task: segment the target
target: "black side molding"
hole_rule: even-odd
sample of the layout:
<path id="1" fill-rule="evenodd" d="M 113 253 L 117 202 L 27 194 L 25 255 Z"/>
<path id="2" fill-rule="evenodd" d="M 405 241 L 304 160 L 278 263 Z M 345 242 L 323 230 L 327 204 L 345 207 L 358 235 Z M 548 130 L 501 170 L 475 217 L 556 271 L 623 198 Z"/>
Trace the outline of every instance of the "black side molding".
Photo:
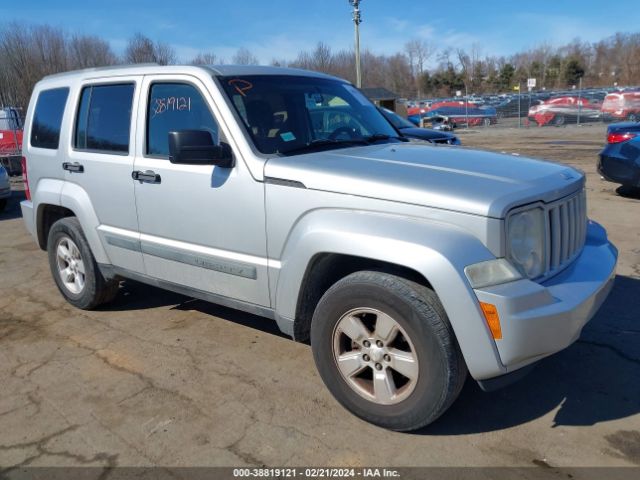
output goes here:
<path id="1" fill-rule="evenodd" d="M 271 177 L 265 177 L 263 182 L 276 185 L 285 186 L 296 188 L 306 189 L 306 186 L 302 182 L 296 181 L 277 178 Z"/>

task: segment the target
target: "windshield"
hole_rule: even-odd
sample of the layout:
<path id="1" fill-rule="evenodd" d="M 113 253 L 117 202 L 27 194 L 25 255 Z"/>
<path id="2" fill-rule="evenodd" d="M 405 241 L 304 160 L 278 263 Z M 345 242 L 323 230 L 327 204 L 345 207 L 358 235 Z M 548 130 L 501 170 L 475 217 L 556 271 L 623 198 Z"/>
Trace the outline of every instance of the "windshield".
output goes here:
<path id="1" fill-rule="evenodd" d="M 394 126 L 399 129 L 406 128 L 414 128 L 417 126 L 412 123 L 406 119 L 402 117 L 396 113 L 382 107 L 380 110 L 390 123 Z"/>
<path id="2" fill-rule="evenodd" d="M 286 75 L 248 75 L 219 77 L 223 88 L 242 120 L 257 149 L 264 154 L 285 154 L 302 153 L 313 148 L 338 148 L 376 142 L 397 142 L 397 133 L 371 102 L 358 90 L 348 83 L 331 79 Z"/>

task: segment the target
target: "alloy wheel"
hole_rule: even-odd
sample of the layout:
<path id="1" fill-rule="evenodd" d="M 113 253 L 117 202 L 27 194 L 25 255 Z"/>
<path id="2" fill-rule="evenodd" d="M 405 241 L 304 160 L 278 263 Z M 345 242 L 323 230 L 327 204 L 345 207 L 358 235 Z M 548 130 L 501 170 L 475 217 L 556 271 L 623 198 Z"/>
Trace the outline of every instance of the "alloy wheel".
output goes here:
<path id="1" fill-rule="evenodd" d="M 419 366 L 415 348 L 406 332 L 395 319 L 381 311 L 364 307 L 351 310 L 343 315 L 335 326 L 333 336 L 333 356 L 341 375 L 351 389 L 365 399 L 381 405 L 391 405 L 403 401 L 413 392 L 419 377 Z"/>

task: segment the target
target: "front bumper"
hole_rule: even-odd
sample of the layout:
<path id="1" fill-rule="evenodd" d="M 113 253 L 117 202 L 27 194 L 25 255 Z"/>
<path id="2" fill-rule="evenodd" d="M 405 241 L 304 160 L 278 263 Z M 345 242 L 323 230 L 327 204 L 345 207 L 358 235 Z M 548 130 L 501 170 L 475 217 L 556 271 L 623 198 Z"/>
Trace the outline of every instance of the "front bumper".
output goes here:
<path id="1" fill-rule="evenodd" d="M 577 340 L 584 326 L 595 314 L 611 290 L 615 276 L 615 268 L 617 260 L 617 249 L 608 241 L 605 230 L 597 223 L 589 222 L 586 243 L 580 256 L 568 267 L 557 275 L 541 284 L 528 280 L 520 280 L 501 285 L 475 290 L 478 300 L 495 305 L 499 314 L 503 338 L 495 342 L 502 363 L 510 373 L 565 348 Z"/>

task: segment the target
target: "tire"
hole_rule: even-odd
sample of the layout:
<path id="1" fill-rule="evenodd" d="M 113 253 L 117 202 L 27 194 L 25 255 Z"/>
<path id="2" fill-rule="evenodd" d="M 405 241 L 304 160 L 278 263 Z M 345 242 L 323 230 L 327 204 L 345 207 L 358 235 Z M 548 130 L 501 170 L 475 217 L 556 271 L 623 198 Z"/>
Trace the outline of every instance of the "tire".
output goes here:
<path id="1" fill-rule="evenodd" d="M 488 127 L 491 126 L 491 120 L 488 118 L 484 118 L 483 121 L 483 125 L 484 127 Z"/>
<path id="2" fill-rule="evenodd" d="M 557 116 L 555 116 L 553 120 L 553 125 L 558 126 L 563 126 L 565 123 L 565 117 L 561 115 Z"/>
<path id="3" fill-rule="evenodd" d="M 0 213 L 2 213 L 5 209 L 7 205 L 7 199 L 0 199 Z"/>
<path id="4" fill-rule="evenodd" d="M 447 316 L 437 296 L 430 288 L 390 274 L 370 271 L 360 271 L 345 277 L 332 286 L 320 299 L 313 316 L 311 328 L 311 345 L 316 366 L 326 386 L 342 405 L 357 416 L 373 424 L 396 431 L 416 430 L 433 422 L 445 412 L 458 396 L 464 384 L 467 374 L 466 366 Z M 389 318 L 396 324 L 396 333 L 385 338 L 385 332 L 389 330 Z M 384 339 L 381 349 L 374 344 L 379 339 Z M 383 379 L 377 383 L 374 389 L 374 378 Z M 352 369 L 356 374 L 341 373 Z M 342 358 L 342 372 L 337 358 Z M 360 332 L 359 338 L 353 331 Z M 406 361 L 409 356 L 414 362 Z"/>
<path id="5" fill-rule="evenodd" d="M 630 113 L 627 117 L 627 121 L 632 122 L 637 122 L 639 118 L 640 118 L 638 114 L 632 113 Z"/>
<path id="6" fill-rule="evenodd" d="M 79 222 L 76 217 L 66 217 L 55 222 L 50 229 L 48 237 L 47 248 L 50 267 L 55 282 L 60 292 L 67 301 L 78 308 L 85 310 L 90 310 L 113 299 L 117 293 L 119 284 L 118 278 L 106 281 L 99 269 Z"/>

